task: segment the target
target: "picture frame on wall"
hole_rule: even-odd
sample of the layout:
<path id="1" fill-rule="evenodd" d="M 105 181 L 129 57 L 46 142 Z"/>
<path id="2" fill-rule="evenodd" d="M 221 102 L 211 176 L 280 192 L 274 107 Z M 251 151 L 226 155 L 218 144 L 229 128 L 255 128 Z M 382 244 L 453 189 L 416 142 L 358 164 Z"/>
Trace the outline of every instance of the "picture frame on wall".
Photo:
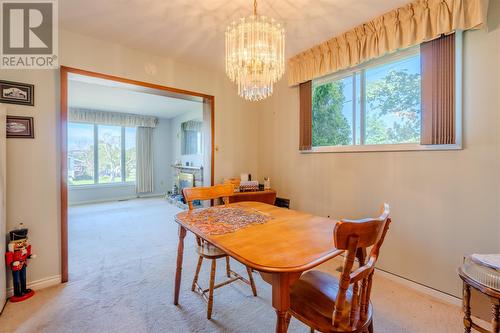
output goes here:
<path id="1" fill-rule="evenodd" d="M 0 103 L 18 104 L 19 105 L 34 106 L 34 85 L 22 83 L 6 81 L 0 80 Z"/>
<path id="2" fill-rule="evenodd" d="M 34 139 L 34 122 L 33 117 L 15 116 L 6 116 L 6 138 L 25 138 Z"/>

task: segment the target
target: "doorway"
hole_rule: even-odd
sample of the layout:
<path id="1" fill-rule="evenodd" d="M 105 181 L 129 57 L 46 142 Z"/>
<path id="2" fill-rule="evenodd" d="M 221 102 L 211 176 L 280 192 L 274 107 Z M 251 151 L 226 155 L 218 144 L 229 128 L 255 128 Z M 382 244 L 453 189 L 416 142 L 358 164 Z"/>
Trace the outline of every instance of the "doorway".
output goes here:
<path id="1" fill-rule="evenodd" d="M 214 183 L 214 96 L 117 77 L 63 66 L 61 70 L 61 270 L 62 282 L 67 282 L 69 278 L 68 223 L 68 206 L 78 201 L 101 200 L 102 194 L 119 185 L 121 191 L 133 191 L 134 193 L 151 194 L 154 187 L 162 189 L 153 193 L 164 196 L 174 181 L 165 180 L 159 185 L 153 183 L 154 175 L 148 178 L 148 166 L 144 167 L 141 163 L 147 161 L 148 149 L 133 147 L 136 141 L 142 147 L 145 142 L 152 142 L 152 134 L 147 134 L 157 126 L 178 127 L 174 135 L 180 143 L 175 145 L 181 155 L 163 160 L 163 169 L 178 166 L 177 170 L 198 170 L 197 179 L 204 179 L 195 186 L 210 185 Z M 141 113 L 140 109 L 129 109 L 133 103 L 128 103 L 119 110 L 113 104 L 131 98 L 131 94 L 136 97 L 156 99 L 158 103 L 177 102 L 177 108 L 186 109 L 192 104 L 200 104 L 200 117 L 183 117 L 175 114 L 165 106 L 165 113 L 155 114 L 152 106 L 143 108 L 150 110 L 152 114 Z M 108 100 L 111 104 L 99 109 L 95 103 L 105 106 L 104 99 L 116 93 L 122 94 Z M 104 153 L 113 149 L 116 162 Z M 74 142 L 83 141 L 82 148 L 74 149 Z M 80 140 L 75 132 L 87 137 Z M 133 154 L 138 154 L 136 162 L 132 159 Z M 162 119 L 170 118 L 167 126 Z M 199 157 L 199 151 L 203 151 L 203 157 Z M 75 96 L 76 88 L 80 93 Z M 92 156 L 86 159 L 80 156 Z"/>

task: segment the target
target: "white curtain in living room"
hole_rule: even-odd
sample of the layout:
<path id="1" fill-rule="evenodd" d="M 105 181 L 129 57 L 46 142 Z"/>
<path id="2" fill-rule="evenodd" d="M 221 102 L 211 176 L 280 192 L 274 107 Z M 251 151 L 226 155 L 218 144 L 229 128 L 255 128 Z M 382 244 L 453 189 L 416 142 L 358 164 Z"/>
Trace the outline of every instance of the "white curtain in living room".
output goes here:
<path id="1" fill-rule="evenodd" d="M 136 160 L 137 164 L 136 175 L 136 193 L 150 193 L 154 191 L 153 178 L 153 150 L 152 146 L 153 140 L 153 128 L 147 127 L 137 127 L 136 138 Z"/>

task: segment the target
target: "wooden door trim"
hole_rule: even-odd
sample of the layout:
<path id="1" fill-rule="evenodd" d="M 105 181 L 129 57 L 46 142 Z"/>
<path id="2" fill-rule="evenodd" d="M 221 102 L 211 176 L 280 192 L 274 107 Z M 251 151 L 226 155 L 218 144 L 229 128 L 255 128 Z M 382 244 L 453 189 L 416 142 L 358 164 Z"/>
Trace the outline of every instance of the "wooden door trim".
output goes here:
<path id="1" fill-rule="evenodd" d="M 211 106 L 211 184 L 214 185 L 215 135 L 215 96 L 151 83 L 90 71 L 65 66 L 61 66 L 60 71 L 60 157 L 60 172 L 61 176 L 60 183 L 60 191 L 61 195 L 60 199 L 61 233 L 61 282 L 63 283 L 68 281 L 69 274 L 68 269 L 68 195 L 67 172 L 67 135 L 68 113 L 68 76 L 70 73 L 104 79 L 162 91 L 171 97 L 177 95 L 181 98 L 197 97 L 209 102 Z"/>

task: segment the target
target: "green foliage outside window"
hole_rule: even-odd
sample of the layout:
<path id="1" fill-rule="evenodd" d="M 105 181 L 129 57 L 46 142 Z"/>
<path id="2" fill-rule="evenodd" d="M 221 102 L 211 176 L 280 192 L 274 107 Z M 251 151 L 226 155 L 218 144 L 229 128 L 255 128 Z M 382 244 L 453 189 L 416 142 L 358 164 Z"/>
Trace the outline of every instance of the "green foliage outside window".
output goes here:
<path id="1" fill-rule="evenodd" d="M 105 132 L 99 135 L 98 145 L 99 179 L 99 183 L 104 183 L 121 182 L 121 135 L 112 135 L 115 133 Z"/>
<path id="2" fill-rule="evenodd" d="M 365 95 L 361 96 L 360 88 L 351 100 L 364 102 L 364 123 L 357 119 L 355 126 L 360 130 L 363 123 L 365 127 L 363 144 L 383 144 L 420 143 L 421 121 L 421 79 L 419 71 L 408 71 L 406 62 L 413 61 L 412 67 L 419 63 L 419 56 L 381 67 L 372 68 L 365 71 Z M 341 79 L 319 85 L 313 87 L 312 110 L 312 146 L 326 146 L 353 145 L 353 128 L 345 114 L 353 111 L 343 109 L 346 102 L 346 96 L 350 97 L 353 93 L 352 88 L 346 87 L 344 83 L 345 79 Z M 352 80 L 359 82 L 361 74 L 352 74 Z M 345 108 L 349 108 L 348 103 Z M 360 107 L 359 103 L 356 107 Z"/>
<path id="3" fill-rule="evenodd" d="M 342 109 L 345 99 L 343 92 L 344 84 L 340 81 L 337 81 L 325 84 L 314 87 L 313 93 L 312 120 L 312 146 L 326 146 L 347 145 L 351 143 L 351 129 L 347 120 L 342 113 Z"/>
<path id="4" fill-rule="evenodd" d="M 366 97 L 370 107 L 370 112 L 367 116 L 366 121 L 366 144 L 384 144 L 407 143 L 416 143 L 420 142 L 420 131 L 421 127 L 420 110 L 420 92 L 421 86 L 420 73 L 409 74 L 407 70 L 391 70 L 383 78 L 372 83 L 368 84 Z M 381 120 L 385 116 L 390 116 L 398 120 L 394 122 L 390 128 Z"/>

